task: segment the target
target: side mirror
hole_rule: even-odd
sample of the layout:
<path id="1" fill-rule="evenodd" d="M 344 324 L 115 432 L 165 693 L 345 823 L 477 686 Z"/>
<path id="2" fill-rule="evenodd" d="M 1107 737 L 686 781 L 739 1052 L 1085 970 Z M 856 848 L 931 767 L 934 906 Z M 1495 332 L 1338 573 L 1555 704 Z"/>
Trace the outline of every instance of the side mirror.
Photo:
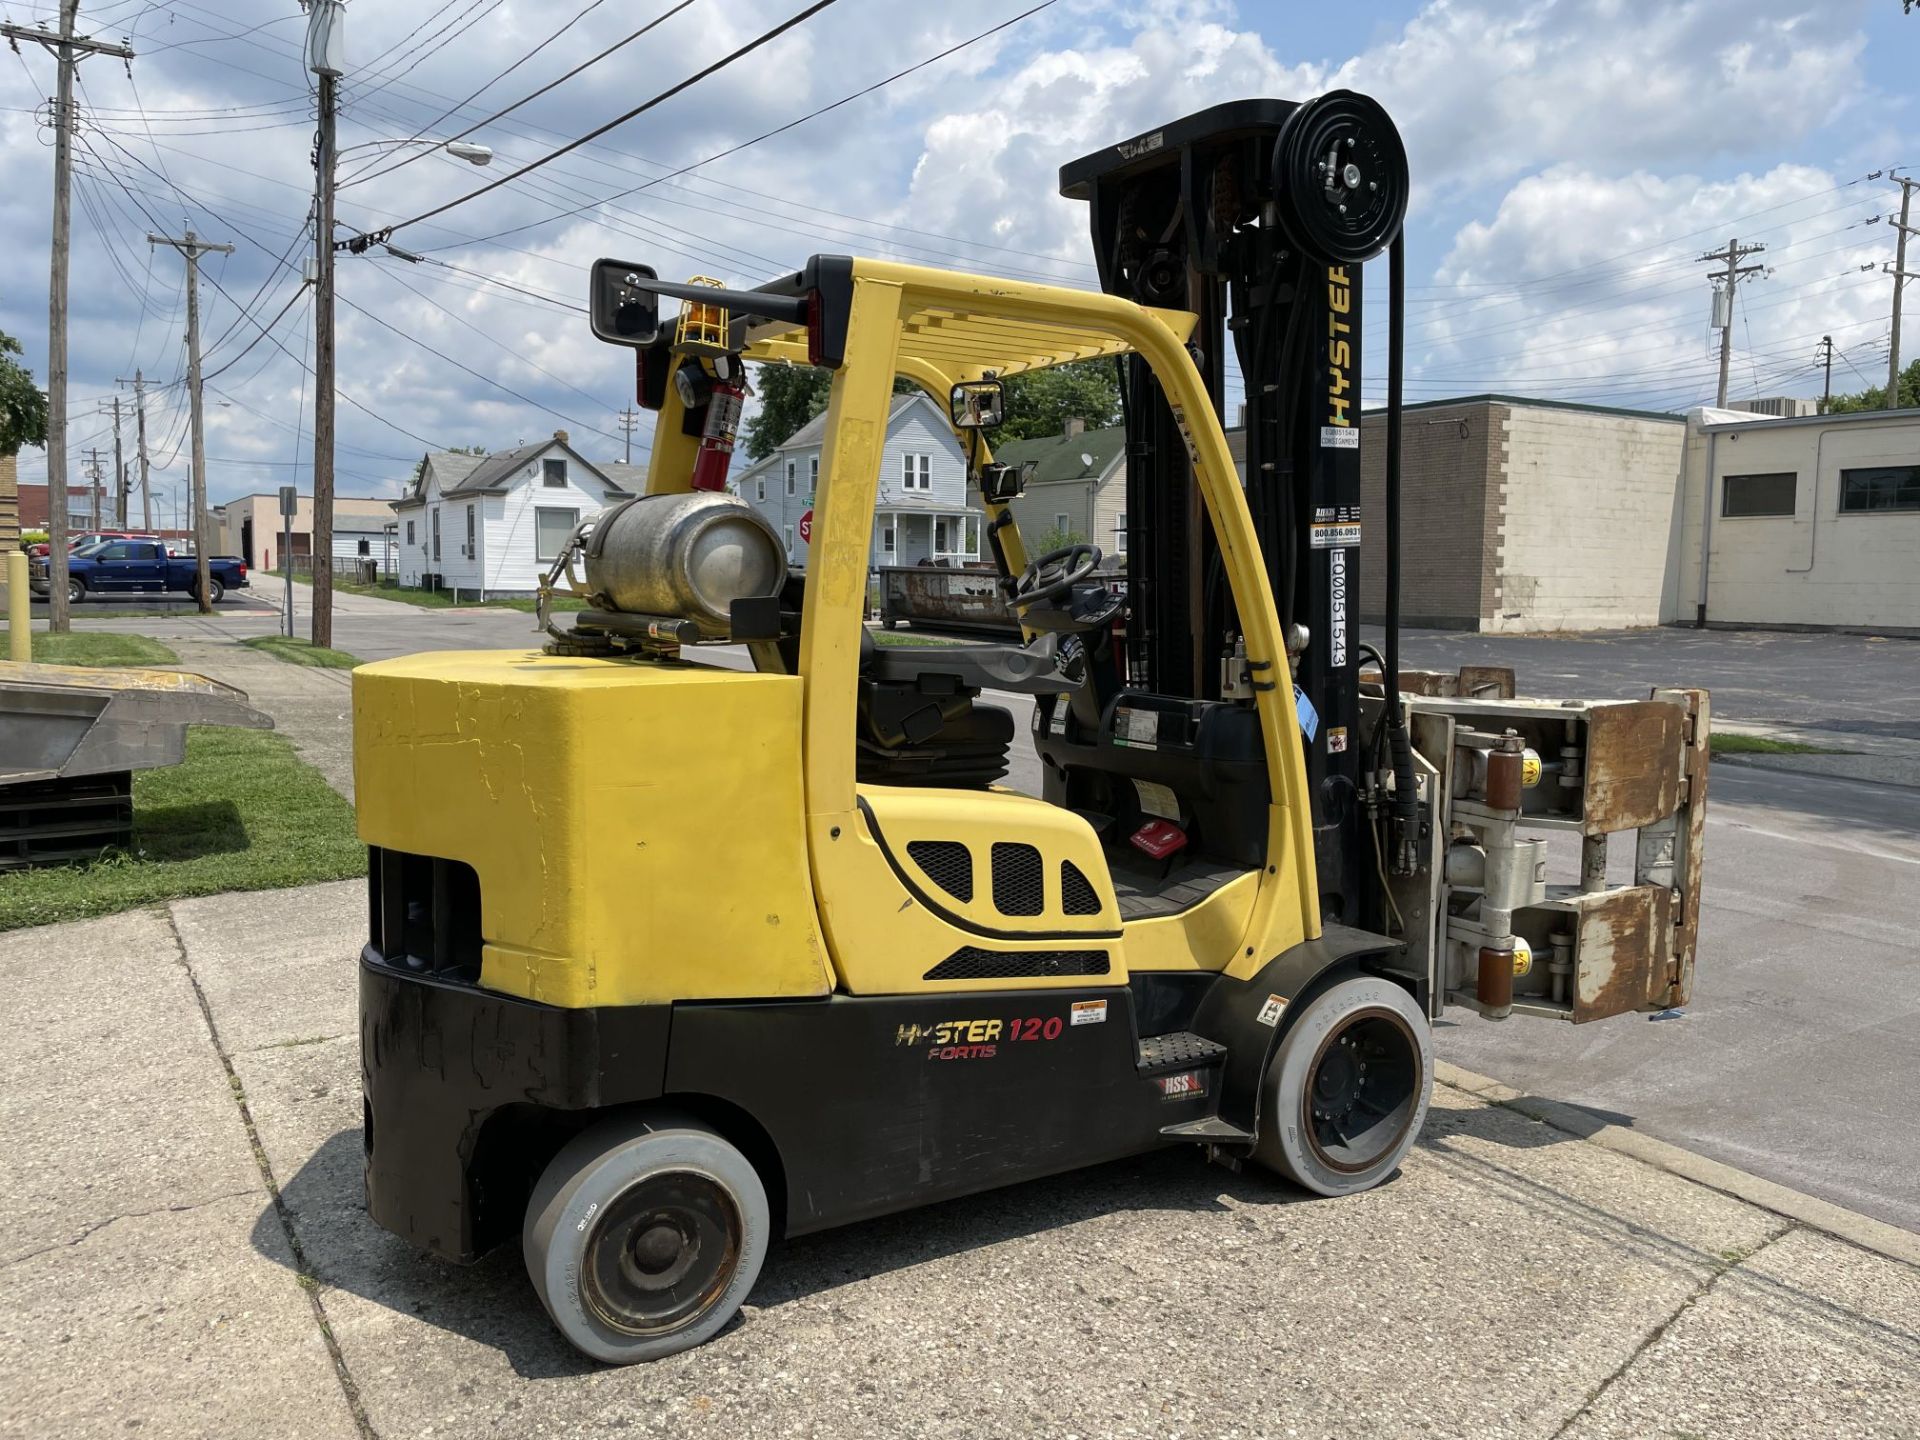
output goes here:
<path id="1" fill-rule="evenodd" d="M 950 413 L 952 424 L 959 429 L 983 429 L 996 427 L 1003 422 L 1006 390 L 1000 381 L 964 381 L 953 386 L 950 393 Z"/>
<path id="2" fill-rule="evenodd" d="M 659 295 L 646 284 L 657 279 L 657 272 L 649 266 L 601 258 L 592 267 L 590 286 L 590 323 L 595 338 L 608 343 L 637 348 L 651 346 L 659 336 Z"/>
<path id="3" fill-rule="evenodd" d="M 1006 504 L 1017 498 L 1023 493 L 1037 466 L 1038 461 L 1028 461 L 1018 466 L 995 462 L 982 467 L 979 474 L 978 484 L 984 501 L 996 504 Z"/>

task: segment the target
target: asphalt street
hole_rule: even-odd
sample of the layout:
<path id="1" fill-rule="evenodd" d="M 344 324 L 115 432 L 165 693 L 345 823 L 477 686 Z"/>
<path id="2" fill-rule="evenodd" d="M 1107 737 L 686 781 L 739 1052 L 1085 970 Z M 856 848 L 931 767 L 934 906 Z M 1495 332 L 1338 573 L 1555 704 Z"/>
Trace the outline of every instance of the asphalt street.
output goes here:
<path id="1" fill-rule="evenodd" d="M 1920 1131 L 1911 1077 L 1920 1071 L 1920 1013 L 1914 919 L 1920 900 L 1920 790 L 1716 764 L 1711 778 L 1706 883 L 1695 996 L 1684 1014 L 1656 1020 L 1635 1015 L 1572 1030 L 1525 1018 L 1494 1024 L 1459 1011 L 1440 1027 L 1439 1053 L 1456 1063 L 1914 1230 L 1920 1230 L 1920 1184 L 1911 1171 Z M 1653 684 L 1707 684 L 1719 719 L 1920 738 L 1920 642 L 1865 637 L 1744 632 L 1645 631 L 1594 637 L 1505 637 L 1410 631 L 1403 640 L 1404 664 L 1441 669 L 1476 662 L 1514 664 L 1524 693 L 1638 698 Z M 508 611 L 436 611 L 352 601 L 335 619 L 335 645 L 370 660 L 430 649 L 518 647 L 536 643 L 531 615 Z M 148 619 L 136 627 L 161 638 L 203 639 L 271 631 L 274 613 L 228 604 L 217 618 Z M 1009 784 L 1036 793 L 1040 767 L 1030 747 L 1016 744 Z M 1032 706 L 1023 696 L 995 694 L 1025 732 Z M 743 656 L 715 651 L 721 663 L 744 663 Z"/>

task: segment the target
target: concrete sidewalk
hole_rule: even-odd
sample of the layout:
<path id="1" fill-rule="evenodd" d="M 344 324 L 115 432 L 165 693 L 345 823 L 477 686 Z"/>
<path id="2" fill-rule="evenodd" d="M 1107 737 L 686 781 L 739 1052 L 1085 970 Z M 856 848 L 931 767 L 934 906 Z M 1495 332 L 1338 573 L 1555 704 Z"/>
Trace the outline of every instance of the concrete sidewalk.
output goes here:
<path id="1" fill-rule="evenodd" d="M 1577 1139 L 1582 1116 L 1492 1090 L 1505 1104 L 1443 1085 L 1424 1139 L 1395 1182 L 1359 1198 L 1316 1202 L 1252 1172 L 1238 1177 L 1176 1150 L 797 1241 L 776 1250 L 742 1320 L 705 1348 L 650 1367 L 615 1372 L 583 1362 L 554 1336 L 511 1249 L 463 1271 L 420 1257 L 362 1215 L 354 957 L 363 929 L 364 888 L 350 882 L 262 896 L 234 896 L 0 937 L 0 980 L 15 998 L 0 1074 L 0 1109 L 9 1137 L 0 1196 L 7 1303 L 0 1315 L 0 1433 L 8 1435 L 538 1435 L 893 1436 L 1901 1436 L 1920 1428 L 1920 1266 L 1895 1258 L 1914 1237 L 1758 1187 L 1719 1166 L 1688 1179 L 1664 1150 L 1627 1154 L 1617 1133 Z"/>

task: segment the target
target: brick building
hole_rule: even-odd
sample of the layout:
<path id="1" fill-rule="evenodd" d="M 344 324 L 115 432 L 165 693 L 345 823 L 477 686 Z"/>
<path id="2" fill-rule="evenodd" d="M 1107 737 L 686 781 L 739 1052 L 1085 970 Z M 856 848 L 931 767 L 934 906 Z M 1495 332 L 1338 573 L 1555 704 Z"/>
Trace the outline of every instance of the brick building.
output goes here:
<path id="1" fill-rule="evenodd" d="M 1402 622 L 1411 626 L 1484 631 L 1582 630 L 1659 624 L 1671 581 L 1667 559 L 1678 499 L 1686 423 L 1680 415 L 1493 395 L 1408 405 L 1404 410 L 1402 477 L 1403 573 L 1401 599 Z M 1377 624 L 1384 615 L 1385 414 L 1374 410 L 1363 415 L 1361 594 L 1362 619 Z M 1241 431 L 1228 434 L 1236 462 L 1242 458 Z"/>

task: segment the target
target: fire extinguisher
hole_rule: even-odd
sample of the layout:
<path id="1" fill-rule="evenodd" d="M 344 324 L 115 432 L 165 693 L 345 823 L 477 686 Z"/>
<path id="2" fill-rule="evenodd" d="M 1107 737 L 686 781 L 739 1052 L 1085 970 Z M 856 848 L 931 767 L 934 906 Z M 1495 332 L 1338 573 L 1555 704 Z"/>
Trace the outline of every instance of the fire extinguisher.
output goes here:
<path id="1" fill-rule="evenodd" d="M 715 379 L 707 406 L 707 413 L 694 466 L 691 484 L 694 490 L 723 491 L 726 486 L 746 389 L 742 367 L 734 366 L 732 375 Z"/>

